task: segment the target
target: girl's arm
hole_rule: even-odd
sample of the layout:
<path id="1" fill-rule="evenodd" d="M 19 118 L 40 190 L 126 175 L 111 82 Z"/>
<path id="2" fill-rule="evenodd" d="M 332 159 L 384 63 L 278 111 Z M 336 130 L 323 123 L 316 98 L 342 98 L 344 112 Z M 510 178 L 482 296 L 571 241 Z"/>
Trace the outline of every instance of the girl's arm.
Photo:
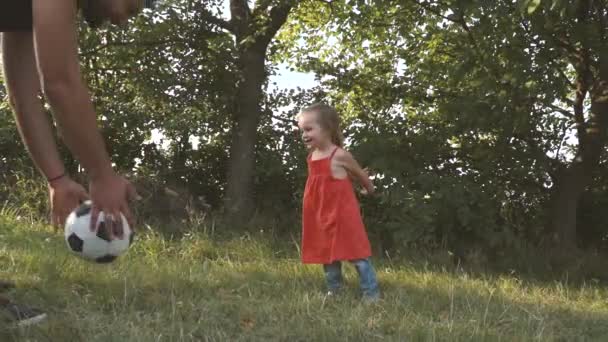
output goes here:
<path id="1" fill-rule="evenodd" d="M 368 194 L 374 194 L 375 188 L 371 180 L 366 172 L 365 172 L 354 158 L 351 153 L 341 149 L 339 149 L 336 153 L 334 157 L 335 161 L 342 167 L 346 170 L 348 174 L 353 176 L 354 180 L 355 180 L 364 187 Z"/>

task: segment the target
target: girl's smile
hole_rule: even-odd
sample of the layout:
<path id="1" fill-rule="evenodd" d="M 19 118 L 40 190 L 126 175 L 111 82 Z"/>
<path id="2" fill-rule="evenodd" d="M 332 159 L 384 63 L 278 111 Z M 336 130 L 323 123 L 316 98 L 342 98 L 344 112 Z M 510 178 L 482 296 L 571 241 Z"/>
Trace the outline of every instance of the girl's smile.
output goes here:
<path id="1" fill-rule="evenodd" d="M 317 117 L 316 113 L 310 112 L 305 112 L 300 116 L 298 121 L 298 125 L 302 133 L 302 139 L 307 148 L 318 148 L 328 144 L 330 139 L 322 128 L 317 121 Z"/>

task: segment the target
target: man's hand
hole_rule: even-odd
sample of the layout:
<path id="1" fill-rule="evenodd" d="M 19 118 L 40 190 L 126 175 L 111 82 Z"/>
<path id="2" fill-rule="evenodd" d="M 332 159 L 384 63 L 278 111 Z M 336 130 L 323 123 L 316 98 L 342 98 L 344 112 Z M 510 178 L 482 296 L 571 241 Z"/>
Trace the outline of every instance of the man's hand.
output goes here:
<path id="1" fill-rule="evenodd" d="M 68 215 L 85 200 L 89 198 L 85 189 L 66 175 L 58 179 L 53 181 L 48 184 L 50 204 L 51 208 L 51 221 L 54 226 L 59 228 L 63 226 Z"/>
<path id="2" fill-rule="evenodd" d="M 115 236 L 121 238 L 123 233 L 121 214 L 122 212 L 133 231 L 135 222 L 127 201 L 136 199 L 138 196 L 134 187 L 127 179 L 113 172 L 91 179 L 89 186 L 90 195 L 92 203 L 91 220 L 90 228 L 93 232 L 97 228 L 96 225 L 100 211 L 103 211 L 105 226 L 110 237 Z"/>

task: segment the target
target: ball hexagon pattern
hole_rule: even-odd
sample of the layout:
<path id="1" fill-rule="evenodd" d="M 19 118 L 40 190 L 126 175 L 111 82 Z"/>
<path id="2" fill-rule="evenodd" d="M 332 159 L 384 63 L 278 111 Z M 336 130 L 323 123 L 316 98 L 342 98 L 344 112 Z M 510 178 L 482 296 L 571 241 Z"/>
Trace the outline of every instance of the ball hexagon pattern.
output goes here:
<path id="1" fill-rule="evenodd" d="M 85 201 L 69 215 L 66 221 L 64 230 L 65 238 L 68 247 L 72 252 L 85 259 L 99 263 L 109 263 L 115 260 L 119 256 L 127 251 L 134 239 L 134 233 L 130 227 L 125 217 L 121 215 L 123 230 L 122 236 L 118 237 L 118 232 L 114 232 L 115 237 L 111 238 L 106 228 L 105 217 L 104 212 L 99 212 L 96 231 L 89 230 L 91 217 L 91 201 Z"/>

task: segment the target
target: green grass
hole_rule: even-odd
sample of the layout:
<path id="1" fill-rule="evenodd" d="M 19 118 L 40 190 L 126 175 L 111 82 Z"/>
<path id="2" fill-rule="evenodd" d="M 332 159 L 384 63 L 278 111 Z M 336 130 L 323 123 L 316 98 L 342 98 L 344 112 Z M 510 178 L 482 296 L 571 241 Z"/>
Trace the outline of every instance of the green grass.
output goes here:
<path id="1" fill-rule="evenodd" d="M 16 329 L 0 325 L 0 341 L 307 341 L 602 341 L 608 339 L 608 290 L 597 284 L 570 284 L 564 281 L 543 281 L 523 280 L 515 276 L 495 275 L 474 276 L 464 272 L 450 272 L 412 261 L 394 262 L 375 259 L 384 299 L 376 304 L 363 304 L 358 297 L 356 272 L 349 266 L 345 267 L 348 290 L 339 299 L 327 300 L 323 295 L 323 279 L 320 267 L 302 265 L 297 258 L 297 249 L 292 241 L 268 243 L 264 236 L 214 239 L 204 234 L 191 233 L 178 240 L 170 240 L 150 231 L 140 230 L 139 238 L 127 255 L 110 265 L 97 265 L 85 262 L 69 254 L 60 233 L 54 233 L 47 227 L 0 215 L 0 278 L 12 278 L 19 287 L 8 294 L 13 299 L 44 308 L 49 312 L 49 321 L 36 327 Z"/>

